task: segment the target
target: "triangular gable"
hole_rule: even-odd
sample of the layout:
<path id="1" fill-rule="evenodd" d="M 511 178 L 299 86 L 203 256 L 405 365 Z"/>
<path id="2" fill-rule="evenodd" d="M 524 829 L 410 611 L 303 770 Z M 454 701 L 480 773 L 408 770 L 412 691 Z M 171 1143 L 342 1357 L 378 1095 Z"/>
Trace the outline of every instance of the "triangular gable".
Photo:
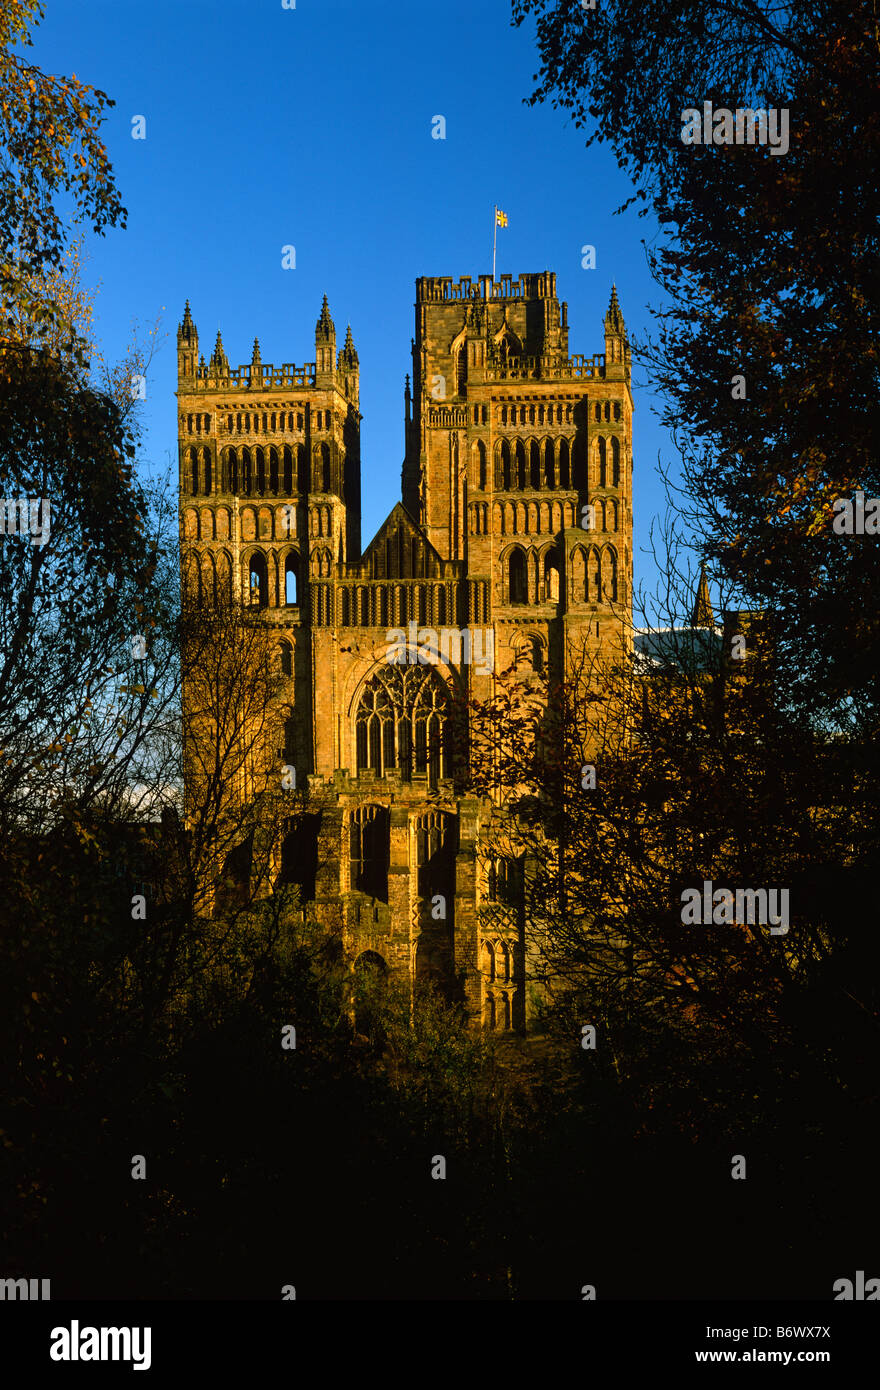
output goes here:
<path id="1" fill-rule="evenodd" d="M 402 503 L 398 502 L 367 547 L 362 556 L 361 565 L 371 577 L 396 579 L 441 572 L 442 558 L 420 526 L 415 522 Z"/>

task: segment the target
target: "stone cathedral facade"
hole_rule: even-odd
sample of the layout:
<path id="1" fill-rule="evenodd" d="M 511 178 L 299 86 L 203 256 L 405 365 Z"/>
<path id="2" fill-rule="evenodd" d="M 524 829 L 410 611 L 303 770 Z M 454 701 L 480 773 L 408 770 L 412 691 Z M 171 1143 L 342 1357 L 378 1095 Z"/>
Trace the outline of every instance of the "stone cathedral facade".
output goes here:
<path id="1" fill-rule="evenodd" d="M 362 549 L 359 362 L 350 327 L 340 350 L 326 298 L 315 328 L 314 360 L 302 366 L 263 364 L 256 340 L 249 366 L 230 367 L 220 335 L 206 363 L 188 303 L 177 334 L 181 560 L 207 593 L 220 590 L 253 609 L 275 636 L 289 714 L 284 757 L 308 792 L 310 811 L 279 858 L 312 913 L 339 934 L 354 968 L 367 964 L 414 982 L 430 978 L 461 999 L 471 1020 L 501 1031 L 529 1032 L 535 995 L 529 984 L 530 939 L 521 899 L 523 863 L 494 847 L 499 809 L 462 793 L 443 733 L 452 700 L 490 698 L 500 679 L 528 680 L 534 671 L 562 674 L 570 651 L 585 648 L 601 660 L 632 649 L 632 371 L 623 317 L 614 290 L 604 320 L 604 351 L 588 356 L 570 354 L 567 305 L 557 298 L 555 273 L 417 279 L 411 379 L 406 377 L 402 495 L 375 536 Z M 427 628 L 441 639 L 430 663 L 415 658 Z"/>

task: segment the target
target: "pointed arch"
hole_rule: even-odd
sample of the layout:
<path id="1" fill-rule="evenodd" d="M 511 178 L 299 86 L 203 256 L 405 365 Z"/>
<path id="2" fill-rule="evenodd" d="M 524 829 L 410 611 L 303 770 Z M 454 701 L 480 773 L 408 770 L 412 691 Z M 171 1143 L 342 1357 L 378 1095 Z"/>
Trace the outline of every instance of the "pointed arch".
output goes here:
<path id="1" fill-rule="evenodd" d="M 495 955 L 494 946 L 491 941 L 483 941 L 481 955 L 481 972 L 485 981 L 494 983 L 495 975 Z M 490 877 L 494 872 L 494 863 L 490 867 Z M 490 889 L 489 897 L 491 901 L 493 896 Z"/>
<path id="2" fill-rule="evenodd" d="M 201 602 L 206 605 L 216 606 L 216 577 L 213 557 L 210 551 L 202 552 L 200 567 L 201 571 Z"/>
<path id="3" fill-rule="evenodd" d="M 367 804 L 357 807 L 348 814 L 350 887 L 352 891 L 365 893 L 379 901 L 388 902 L 388 876 L 390 845 L 390 823 L 388 809 L 380 805 Z"/>
<path id="4" fill-rule="evenodd" d="M 505 366 L 511 358 L 519 358 L 522 354 L 522 343 L 505 319 L 501 326 L 494 336 L 495 349 Z"/>
<path id="5" fill-rule="evenodd" d="M 603 598 L 607 601 L 616 602 L 618 597 L 618 559 L 616 550 L 612 545 L 608 545 L 603 548 L 602 562 Z"/>
<path id="6" fill-rule="evenodd" d="M 330 447 L 325 441 L 315 447 L 314 456 L 314 490 L 318 492 L 327 493 L 331 491 Z"/>
<path id="7" fill-rule="evenodd" d="M 379 776 L 396 769 L 404 780 L 426 775 L 432 785 L 450 772 L 450 754 L 444 735 L 444 726 L 449 710 L 447 686 L 434 667 L 385 664 L 377 669 L 362 686 L 355 710 L 355 746 L 358 771 L 372 769 Z"/>
<path id="8" fill-rule="evenodd" d="M 473 447 L 472 453 L 473 467 L 472 471 L 473 485 L 477 490 L 484 491 L 487 485 L 487 463 L 486 446 L 482 440 L 478 440 Z"/>
<path id="9" fill-rule="evenodd" d="M 467 340 L 463 338 L 455 346 L 453 355 L 454 363 L 455 394 L 461 397 L 466 395 L 468 366 L 467 357 Z"/>
<path id="10" fill-rule="evenodd" d="M 591 547 L 588 557 L 587 597 L 590 602 L 601 602 L 602 596 L 602 575 L 600 550 L 596 547 Z"/>

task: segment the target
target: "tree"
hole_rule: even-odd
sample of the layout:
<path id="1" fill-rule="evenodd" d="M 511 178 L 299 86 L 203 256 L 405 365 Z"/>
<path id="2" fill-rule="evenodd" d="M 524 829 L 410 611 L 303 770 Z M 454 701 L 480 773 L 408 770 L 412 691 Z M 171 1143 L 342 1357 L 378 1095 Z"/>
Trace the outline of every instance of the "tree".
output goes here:
<path id="1" fill-rule="evenodd" d="M 60 265 L 67 241 L 69 223 L 85 222 L 99 235 L 108 226 L 125 226 L 125 217 L 107 154 L 98 132 L 106 110 L 114 104 L 105 93 L 81 83 L 75 76 L 61 77 L 46 74 L 13 49 L 32 47 L 32 30 L 44 13 L 40 0 L 2 0 L 0 7 L 0 273 L 0 298 L 4 321 L 25 311 L 39 321 L 52 317 L 56 300 L 41 294 L 43 275 Z M 71 201 L 62 214 L 56 203 L 60 195 Z"/>
<path id="2" fill-rule="evenodd" d="M 674 552 L 663 566 L 672 604 L 636 635 L 634 662 L 607 666 L 572 648 L 567 679 L 524 690 L 513 672 L 492 700 L 472 706 L 472 793 L 496 800 L 496 845 L 525 864 L 522 887 L 533 976 L 543 983 L 547 1025 L 571 1046 L 586 1022 L 602 1033 L 602 1057 L 641 1116 L 652 1106 L 651 1124 L 699 1130 L 702 1109 L 712 1088 L 732 1127 L 744 1120 L 736 1068 L 776 1071 L 788 1066 L 791 1094 L 798 1071 L 837 1109 L 864 1080 L 865 1057 L 876 1045 L 875 948 L 853 911 L 870 876 L 871 851 L 862 820 L 868 779 L 834 740 L 792 724 L 784 709 L 784 668 L 761 615 L 728 614 L 723 627 L 690 625 L 697 589 L 680 575 Z M 736 889 L 785 889 L 787 930 L 774 933 Z M 713 900 L 709 922 L 685 920 L 683 893 L 733 890 L 732 905 Z M 731 633 L 744 634 L 744 661 L 736 657 Z M 692 1049 L 700 1063 L 689 1071 L 686 1059 Z"/>
<path id="3" fill-rule="evenodd" d="M 788 670 L 786 693 L 795 717 L 872 732 L 877 716 L 880 637 L 875 620 L 877 572 L 871 540 L 833 533 L 834 501 L 880 492 L 876 446 L 878 255 L 878 124 L 874 96 L 880 67 L 876 15 L 867 0 L 792 8 L 756 0 L 735 3 L 639 4 L 617 0 L 587 13 L 574 3 L 549 7 L 544 0 L 524 0 L 514 6 L 515 23 L 536 14 L 543 71 L 532 101 L 548 100 L 574 113 L 576 124 L 595 123 L 590 138 L 607 140 L 635 181 L 638 199 L 652 207 L 665 235 L 650 260 L 669 306 L 658 311 L 659 334 L 633 348 L 650 369 L 666 403 L 663 416 L 683 452 L 683 485 L 694 536 L 702 537 L 703 556 L 737 583 L 745 603 L 766 610 Z M 682 112 L 707 101 L 717 108 L 790 108 L 789 150 L 778 157 L 752 145 L 692 146 L 681 143 Z"/>
<path id="4" fill-rule="evenodd" d="M 608 0 L 589 12 L 576 0 L 512 0 L 513 24 L 519 26 L 534 16 L 541 67 L 530 105 L 549 100 L 553 106 L 571 113 L 576 128 L 591 128 L 587 143 L 609 142 L 621 167 L 633 177 L 634 195 L 644 208 L 667 199 L 681 177 L 681 110 L 700 104 L 711 92 L 725 89 L 738 94 L 737 105 L 759 107 L 768 88 L 790 91 L 802 66 L 822 63 L 814 51 L 815 41 L 841 25 L 858 33 L 858 19 L 835 0 L 821 0 L 811 7 L 783 6 L 768 0 Z"/>

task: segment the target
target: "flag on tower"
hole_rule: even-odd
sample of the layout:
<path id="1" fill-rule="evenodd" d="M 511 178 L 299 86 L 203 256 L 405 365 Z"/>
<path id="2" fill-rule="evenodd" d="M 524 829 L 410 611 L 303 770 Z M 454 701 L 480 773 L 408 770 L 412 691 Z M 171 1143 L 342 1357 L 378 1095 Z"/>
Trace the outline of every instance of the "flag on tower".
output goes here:
<path id="1" fill-rule="evenodd" d="M 495 205 L 494 210 L 493 233 L 493 257 L 492 276 L 494 284 L 496 269 L 496 258 L 497 228 L 500 226 L 505 228 L 508 224 L 508 219 L 506 214 Z"/>

